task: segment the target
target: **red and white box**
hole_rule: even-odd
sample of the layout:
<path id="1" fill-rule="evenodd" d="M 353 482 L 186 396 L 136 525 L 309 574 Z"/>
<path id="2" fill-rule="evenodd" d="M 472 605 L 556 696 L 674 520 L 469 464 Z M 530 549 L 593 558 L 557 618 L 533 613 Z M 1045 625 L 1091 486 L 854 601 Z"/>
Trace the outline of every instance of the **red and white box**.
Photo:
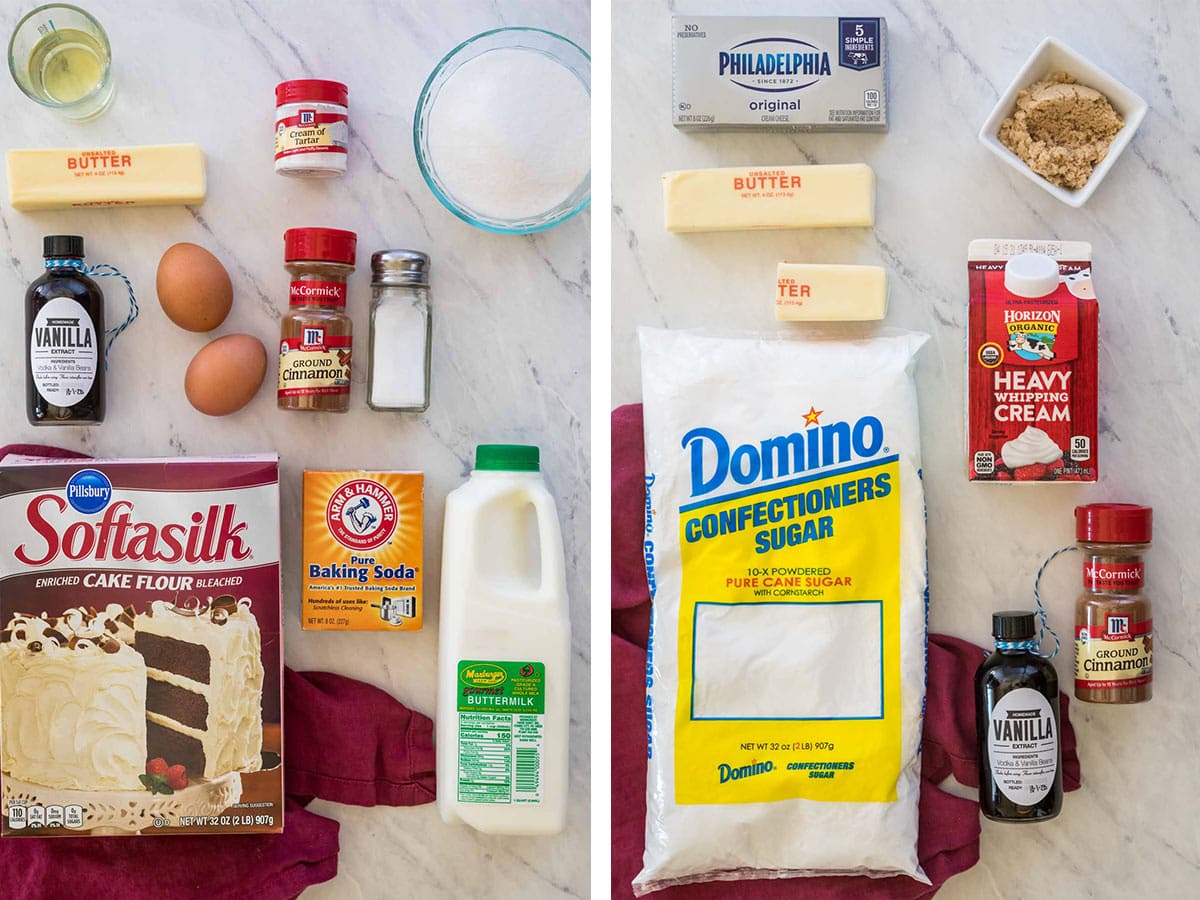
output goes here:
<path id="1" fill-rule="evenodd" d="M 966 445 L 969 480 L 980 482 L 1005 483 L 1036 482 L 1095 482 L 1098 478 L 1098 305 L 1092 282 L 1091 248 L 1089 243 L 983 239 L 970 242 L 968 253 L 969 299 L 968 307 Z"/>
<path id="2" fill-rule="evenodd" d="M 282 660 L 278 456 L 146 460 L 38 460 L 9 456 L 0 462 L 0 810 L 3 836 L 62 836 L 194 833 L 277 833 L 283 831 L 282 714 Z"/>

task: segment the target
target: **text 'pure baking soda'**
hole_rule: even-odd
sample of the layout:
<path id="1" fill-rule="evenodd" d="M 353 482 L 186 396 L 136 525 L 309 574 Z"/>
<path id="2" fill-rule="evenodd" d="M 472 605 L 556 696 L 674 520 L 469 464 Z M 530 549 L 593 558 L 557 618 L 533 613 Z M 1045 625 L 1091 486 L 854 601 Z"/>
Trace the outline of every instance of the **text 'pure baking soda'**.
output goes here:
<path id="1" fill-rule="evenodd" d="M 916 851 L 920 736 L 925 670 L 925 527 L 916 394 L 911 366 L 927 336 L 897 331 L 865 340 L 732 339 L 641 329 L 647 488 L 645 554 L 653 607 L 646 678 L 649 750 L 645 866 L 633 884 L 636 894 L 703 880 L 855 873 L 923 877 Z"/>
<path id="2" fill-rule="evenodd" d="M 1098 305 L 1091 277 L 1091 246 L 1085 242 L 976 240 L 968 248 L 969 295 L 967 345 L 967 448 L 969 480 L 983 482 L 1095 482 L 1098 477 Z"/>
<path id="3" fill-rule="evenodd" d="M 570 628 L 562 538 L 554 501 L 541 476 L 538 447 L 515 445 L 479 445 L 470 479 L 446 497 L 439 631 L 439 673 L 437 727 L 438 806 L 444 821 L 492 833 L 534 835 L 559 833 L 565 827 L 567 806 L 570 655 Z"/>

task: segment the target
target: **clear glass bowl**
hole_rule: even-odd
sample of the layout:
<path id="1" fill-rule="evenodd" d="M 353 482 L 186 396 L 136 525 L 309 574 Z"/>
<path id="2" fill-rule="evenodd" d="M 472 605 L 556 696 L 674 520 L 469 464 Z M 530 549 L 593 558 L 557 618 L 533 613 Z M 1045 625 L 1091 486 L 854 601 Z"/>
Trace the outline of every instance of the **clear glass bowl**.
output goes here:
<path id="1" fill-rule="evenodd" d="M 414 115 L 413 132 L 414 146 L 421 173 L 432 192 L 450 212 L 472 225 L 488 231 L 506 234 L 526 234 L 546 230 L 571 218 L 587 207 L 590 200 L 590 172 L 567 198 L 554 207 L 533 215 L 517 219 L 495 218 L 472 209 L 454 197 L 439 178 L 436 162 L 430 154 L 428 129 L 431 112 L 445 83 L 465 63 L 489 51 L 500 49 L 521 49 L 541 53 L 562 65 L 577 76 L 590 94 L 590 57 L 582 48 L 560 35 L 541 29 L 522 27 L 509 27 L 484 32 L 465 41 L 445 56 L 432 71 L 421 92 Z"/>

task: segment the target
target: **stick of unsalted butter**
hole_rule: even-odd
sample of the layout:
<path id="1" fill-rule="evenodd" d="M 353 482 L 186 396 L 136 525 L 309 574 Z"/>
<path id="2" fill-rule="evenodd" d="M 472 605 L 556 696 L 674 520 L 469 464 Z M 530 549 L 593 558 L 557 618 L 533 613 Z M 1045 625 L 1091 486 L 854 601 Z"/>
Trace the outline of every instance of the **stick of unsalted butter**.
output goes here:
<path id="1" fill-rule="evenodd" d="M 72 208 L 171 205 L 200 205 L 206 197 L 205 159 L 202 149 L 193 143 L 88 149 L 48 149 L 10 150 L 6 153 L 10 204 L 21 211 Z"/>
<path id="2" fill-rule="evenodd" d="M 874 173 L 866 164 L 842 164 L 771 167 L 740 167 L 674 171 L 663 175 L 666 229 L 673 232 L 693 232 L 818 227 L 872 226 L 874 221 Z"/>
<path id="3" fill-rule="evenodd" d="M 777 321 L 871 321 L 884 319 L 887 309 L 887 270 L 877 266 L 804 264 L 781 262 L 778 266 L 775 308 Z"/>

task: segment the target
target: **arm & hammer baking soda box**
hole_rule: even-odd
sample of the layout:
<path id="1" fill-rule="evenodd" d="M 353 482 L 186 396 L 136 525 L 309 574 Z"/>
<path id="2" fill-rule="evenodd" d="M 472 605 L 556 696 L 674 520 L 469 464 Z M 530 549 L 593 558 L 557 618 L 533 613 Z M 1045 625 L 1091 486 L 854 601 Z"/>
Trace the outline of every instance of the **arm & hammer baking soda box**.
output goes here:
<path id="1" fill-rule="evenodd" d="M 305 470 L 303 478 L 302 627 L 307 630 L 421 631 L 423 618 L 422 563 L 423 519 L 423 474 L 415 472 L 331 471 Z"/>

